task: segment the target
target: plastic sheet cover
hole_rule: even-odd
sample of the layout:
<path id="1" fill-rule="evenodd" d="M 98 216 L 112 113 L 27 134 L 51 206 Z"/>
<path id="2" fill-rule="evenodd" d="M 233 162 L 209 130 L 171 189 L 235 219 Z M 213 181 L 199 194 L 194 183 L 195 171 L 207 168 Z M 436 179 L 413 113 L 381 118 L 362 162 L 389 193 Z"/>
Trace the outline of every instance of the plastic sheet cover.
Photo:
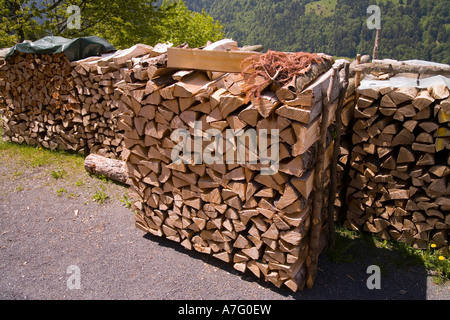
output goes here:
<path id="1" fill-rule="evenodd" d="M 39 54 L 53 54 L 64 53 L 70 62 L 83 59 L 92 56 L 97 56 L 104 53 L 116 51 L 115 47 L 110 44 L 109 42 L 102 38 L 96 36 L 84 37 L 73 39 L 69 39 L 62 37 L 48 36 L 34 42 L 20 43 L 11 48 L 9 52 L 6 54 L 5 59 L 11 56 L 16 52 Z"/>

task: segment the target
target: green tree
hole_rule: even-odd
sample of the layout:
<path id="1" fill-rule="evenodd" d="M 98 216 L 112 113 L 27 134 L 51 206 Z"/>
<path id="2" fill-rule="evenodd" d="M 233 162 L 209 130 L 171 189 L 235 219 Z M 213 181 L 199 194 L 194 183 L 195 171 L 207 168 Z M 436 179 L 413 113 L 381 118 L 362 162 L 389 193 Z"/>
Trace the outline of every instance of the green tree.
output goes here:
<path id="1" fill-rule="evenodd" d="M 223 36 L 222 26 L 205 13 L 194 13 L 188 10 L 183 1 L 164 1 L 163 5 L 159 5 L 157 0 L 124 0 L 118 1 L 96 0 L 30 0 L 26 1 L 14 0 L 0 0 L 0 46 L 4 47 L 13 45 L 24 40 L 36 40 L 46 35 L 62 36 L 70 38 L 84 36 L 95 35 L 106 39 L 118 49 L 129 47 L 137 43 L 143 43 L 152 45 L 160 41 L 187 42 L 191 45 L 197 45 L 206 39 L 216 39 Z M 67 9 L 71 6 L 79 7 L 81 16 L 79 28 L 70 28 L 68 21 L 74 15 L 73 11 Z"/>
<path id="2" fill-rule="evenodd" d="M 41 18 L 41 11 L 39 10 L 34 2 L 28 2 L 17 0 L 0 0 L 0 47 L 6 47 L 18 42 L 22 42 L 27 39 L 33 39 L 34 35 L 43 34 L 43 27 L 39 25 L 36 19 Z"/>
<path id="3" fill-rule="evenodd" d="M 355 57 L 357 53 L 372 55 L 376 32 L 367 28 L 366 22 L 368 18 L 367 9 L 369 5 L 379 4 L 382 14 L 382 26 L 380 50 L 380 58 L 388 58 L 401 60 L 414 58 L 446 63 L 450 60 L 450 2 L 446 0 L 403 0 L 401 5 L 400 0 L 245 0 L 185 0 L 189 9 L 200 12 L 204 9 L 208 14 L 224 23 L 226 36 L 238 41 L 240 45 L 263 44 L 265 49 L 284 51 L 296 51 L 323 52 L 337 56 Z"/>
<path id="4" fill-rule="evenodd" d="M 214 21 L 212 17 L 206 14 L 204 10 L 201 13 L 189 11 L 184 1 L 178 0 L 164 0 L 160 8 L 164 13 L 162 19 L 156 27 L 156 34 L 158 34 L 159 38 L 157 42 L 163 42 L 168 41 L 176 45 L 186 42 L 192 47 L 199 47 L 205 45 L 209 41 L 216 41 L 222 39 L 224 36 L 223 26 L 218 21 Z"/>

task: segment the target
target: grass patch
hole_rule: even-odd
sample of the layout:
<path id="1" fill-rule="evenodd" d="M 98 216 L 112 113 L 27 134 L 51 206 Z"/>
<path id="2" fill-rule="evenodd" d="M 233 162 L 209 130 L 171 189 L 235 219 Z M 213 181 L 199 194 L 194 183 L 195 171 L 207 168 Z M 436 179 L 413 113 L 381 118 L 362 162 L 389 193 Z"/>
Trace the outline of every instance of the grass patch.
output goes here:
<path id="1" fill-rule="evenodd" d="M 350 263 L 369 255 L 377 258 L 377 263 L 384 273 L 391 265 L 400 268 L 406 268 L 410 266 L 423 266 L 432 276 L 434 282 L 438 284 L 447 283 L 450 279 L 450 256 L 448 247 L 438 248 L 430 244 L 426 250 L 418 250 L 407 244 L 399 242 L 380 239 L 374 235 L 363 231 L 352 231 L 347 229 L 340 225 L 336 225 L 335 248 L 327 252 L 327 255 L 330 260 L 337 263 Z"/>
<path id="2" fill-rule="evenodd" d="M 63 177 L 67 176 L 67 171 L 66 171 L 62 169 L 57 169 L 59 170 L 54 170 L 51 172 L 51 176 L 57 180 L 60 179 L 65 178 Z"/>
<path id="3" fill-rule="evenodd" d="M 426 250 L 417 250 L 406 244 L 397 242 L 390 242 L 391 249 L 397 252 L 405 259 L 409 262 L 412 263 L 422 264 L 425 268 L 427 270 L 431 272 L 435 281 L 442 282 L 446 282 L 450 280 L 450 256 L 448 247 L 438 248 L 434 248 L 433 245 L 429 245 Z"/>
<path id="4" fill-rule="evenodd" d="M 109 197 L 106 193 L 105 189 L 102 185 L 99 191 L 98 189 L 92 197 L 92 201 L 93 200 L 98 203 L 101 204 L 105 203 L 109 198 Z"/>
<path id="5" fill-rule="evenodd" d="M 82 181 L 78 181 L 74 184 L 78 187 L 80 187 L 84 185 L 84 182 Z"/>
<path id="6" fill-rule="evenodd" d="M 68 192 L 65 188 L 60 188 L 56 190 L 56 195 L 59 197 Z"/>
<path id="7" fill-rule="evenodd" d="M 132 205 L 132 201 L 131 201 L 126 193 L 124 194 L 123 195 L 121 199 L 118 200 L 123 203 L 126 208 L 130 209 Z"/>
<path id="8" fill-rule="evenodd" d="M 23 175 L 23 172 L 21 171 L 15 171 L 12 176 L 12 178 L 15 178 Z"/>
<path id="9" fill-rule="evenodd" d="M 60 170 L 59 168 L 65 168 L 67 171 L 77 175 L 84 171 L 84 156 L 79 154 L 56 150 L 54 151 L 24 144 L 20 144 L 11 142 L 6 142 L 0 138 L 0 162 L 3 163 L 13 163 L 26 168 L 46 168 L 48 167 L 52 169 L 57 168 L 55 171 Z M 0 137 L 2 136 L 1 124 L 1 120 L 0 123 Z"/>
<path id="10" fill-rule="evenodd" d="M 327 255 L 330 260 L 336 263 L 349 263 L 353 262 L 357 258 L 358 254 L 353 247 L 355 243 L 355 240 L 358 236 L 356 232 L 343 228 L 336 228 L 335 245 L 333 250 L 328 251 Z"/>
<path id="11" fill-rule="evenodd" d="M 68 194 L 67 197 L 67 198 L 72 199 L 77 199 L 81 196 L 78 194 L 76 194 L 72 192 Z"/>
<path id="12" fill-rule="evenodd" d="M 90 199 L 92 199 L 98 203 L 104 203 L 111 197 L 105 191 L 111 192 L 116 199 L 120 200 L 125 188 L 120 185 L 116 193 L 112 186 L 111 191 L 107 186 L 117 185 L 105 176 L 92 176 L 86 172 L 84 166 L 85 156 L 80 154 L 65 151 L 44 149 L 45 148 L 10 142 L 6 142 L 0 139 L 0 162 L 8 172 L 1 179 L 7 180 L 16 179 L 25 179 L 25 174 L 32 172 L 33 176 L 43 180 L 43 185 L 55 189 L 60 188 L 55 191 L 57 196 L 61 196 L 66 193 L 69 199 L 75 199 L 80 197 L 92 187 L 96 190 L 94 196 L 92 193 L 85 195 Z M 84 189 L 76 192 L 70 189 L 74 186 Z M 123 199 L 125 206 L 130 206 L 129 201 Z M 55 180 L 63 182 L 54 187 Z M 1 118 L 0 121 L 0 137 L 2 133 L 1 130 Z M 20 191 L 24 188 L 16 188 L 16 191 Z M 50 180 L 44 179 L 51 176 Z M 67 190 L 71 190 L 70 194 Z"/>
<path id="13" fill-rule="evenodd" d="M 63 151 L 55 151 L 44 149 L 38 147 L 8 142 L 0 141 L 0 158 L 4 163 L 13 162 L 30 168 L 55 166 L 67 168 L 78 173 L 84 169 L 84 156 Z M 59 170 L 60 172 L 66 171 L 58 169 L 55 173 Z"/>

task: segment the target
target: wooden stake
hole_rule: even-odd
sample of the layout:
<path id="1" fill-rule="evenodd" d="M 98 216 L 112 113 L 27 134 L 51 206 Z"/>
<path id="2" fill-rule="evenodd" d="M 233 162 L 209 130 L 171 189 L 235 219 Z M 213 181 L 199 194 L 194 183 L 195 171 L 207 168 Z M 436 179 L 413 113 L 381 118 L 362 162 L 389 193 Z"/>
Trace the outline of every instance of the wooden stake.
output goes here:
<path id="1" fill-rule="evenodd" d="M 340 95 L 338 105 L 336 112 L 336 136 L 334 145 L 333 158 L 331 163 L 330 184 L 330 198 L 328 202 L 328 226 L 329 230 L 328 235 L 328 244 L 331 251 L 334 247 L 335 237 L 334 221 L 335 201 L 337 190 L 338 176 L 337 178 L 338 170 L 338 161 L 340 153 L 342 132 L 342 122 L 341 118 L 342 110 L 345 98 L 345 94 L 347 90 L 349 82 L 349 63 L 345 62 L 343 66 L 343 72 L 344 77 L 341 81 Z"/>
<path id="2" fill-rule="evenodd" d="M 314 182 L 315 187 L 313 201 L 313 211 L 310 232 L 310 243 L 309 252 L 306 263 L 307 271 L 307 278 L 306 283 L 308 288 L 312 288 L 316 277 L 319 252 L 320 248 L 320 239 L 322 224 L 323 196 L 325 179 L 324 157 L 326 148 L 326 142 L 330 105 L 324 105 L 322 113 L 322 121 L 320 127 L 320 138 L 318 144 L 318 150 L 316 158 L 316 164 Z M 329 89 L 330 90 L 334 89 L 338 69 L 333 66 L 333 74 Z"/>
<path id="3" fill-rule="evenodd" d="M 357 90 L 360 85 L 361 81 L 361 73 L 360 71 L 356 71 L 355 74 L 355 105 L 357 104 L 360 95 Z M 360 65 L 361 61 L 361 54 L 357 54 L 356 61 L 356 67 Z"/>
<path id="4" fill-rule="evenodd" d="M 381 29 L 377 29 L 376 34 L 374 49 L 373 54 L 373 59 L 378 59 L 379 46 L 380 40 Z"/>

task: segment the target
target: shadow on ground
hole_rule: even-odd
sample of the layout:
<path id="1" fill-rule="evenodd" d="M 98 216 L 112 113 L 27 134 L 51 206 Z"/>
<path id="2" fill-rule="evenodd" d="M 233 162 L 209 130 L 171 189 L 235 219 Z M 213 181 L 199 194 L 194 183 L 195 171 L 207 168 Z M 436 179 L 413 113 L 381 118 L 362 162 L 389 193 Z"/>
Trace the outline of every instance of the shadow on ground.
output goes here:
<path id="1" fill-rule="evenodd" d="M 256 283 L 262 287 L 270 290 L 284 298 L 299 300 L 427 300 L 427 282 L 428 274 L 423 265 L 412 256 L 403 256 L 389 249 L 379 248 L 368 238 L 351 240 L 336 234 L 336 244 L 334 252 L 325 252 L 320 256 L 315 286 L 311 289 L 305 289 L 301 292 L 293 293 L 285 287 L 279 289 L 272 284 L 258 279 L 249 271 L 242 273 L 234 269 L 232 264 L 228 264 L 209 255 L 185 249 L 178 243 L 146 233 L 143 238 L 158 243 L 159 246 L 172 249 L 232 274 L 247 282 Z M 381 289 L 369 289 L 366 282 L 374 283 L 369 279 L 374 273 L 368 271 L 369 266 L 378 266 L 381 272 Z"/>

